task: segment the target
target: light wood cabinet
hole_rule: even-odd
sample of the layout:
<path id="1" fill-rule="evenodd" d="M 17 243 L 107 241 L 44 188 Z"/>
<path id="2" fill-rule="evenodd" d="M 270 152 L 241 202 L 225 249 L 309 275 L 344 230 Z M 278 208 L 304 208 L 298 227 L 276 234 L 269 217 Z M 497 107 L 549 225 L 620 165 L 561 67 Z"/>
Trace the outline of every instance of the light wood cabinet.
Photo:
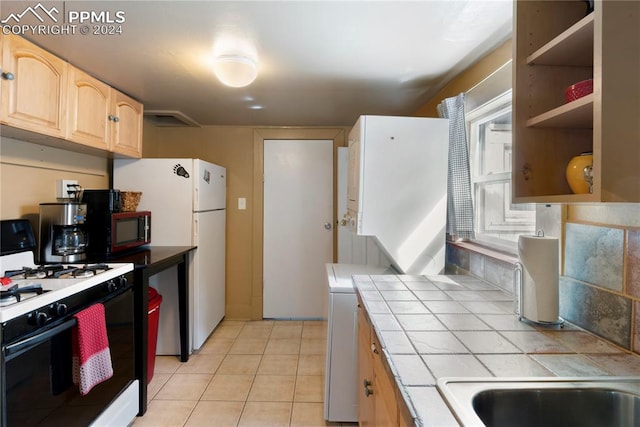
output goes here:
<path id="1" fill-rule="evenodd" d="M 359 306 L 357 311 L 358 321 L 358 382 L 359 386 L 358 391 L 358 420 L 361 427 L 375 426 L 375 399 L 373 361 L 371 348 L 372 342 L 372 332 L 369 324 L 363 309 Z"/>
<path id="2" fill-rule="evenodd" d="M 111 151 L 115 153 L 130 157 L 135 157 L 140 158 L 142 154 L 143 105 L 140 103 L 118 91 L 112 89 L 112 97 L 111 114 L 109 118 L 111 125 Z"/>
<path id="3" fill-rule="evenodd" d="M 129 157 L 141 157 L 142 145 L 142 131 L 143 105 L 102 82 L 74 67 L 69 65 L 69 106 L 67 139 L 79 143 L 106 150 Z"/>
<path id="4" fill-rule="evenodd" d="M 640 2 L 610 1 L 596 0 L 593 12 L 585 16 L 587 2 L 573 1 L 541 1 L 517 0 L 514 11 L 514 115 L 512 184 L 514 202 L 566 203 L 579 202 L 640 201 L 640 99 Z M 572 157 L 588 151 L 593 152 L 593 191 L 586 194 L 572 194 L 565 176 L 566 167 Z M 593 94 L 565 104 L 564 89 L 572 84 L 593 77 Z"/>
<path id="5" fill-rule="evenodd" d="M 0 123 L 54 137 L 64 138 L 66 121 L 67 63 L 55 56 L 20 37 L 9 35 L 1 35 L 2 51 L 2 105 L 0 111 Z"/>
<path id="6" fill-rule="evenodd" d="M 142 152 L 142 137 L 143 105 L 135 100 L 20 37 L 12 35 L 0 35 L 0 57 L 2 61 L 2 78 L 0 86 L 0 97 L 2 104 L 0 111 L 0 122 L 12 128 L 8 134 L 21 139 L 78 151 L 90 150 L 116 156 L 141 158 Z M 47 140 L 43 135 L 53 138 Z M 66 141 L 75 143 L 80 145 L 70 144 Z"/>
<path id="7" fill-rule="evenodd" d="M 74 67 L 69 66 L 69 83 L 67 139 L 79 143 L 106 150 L 110 149 L 110 122 L 108 118 L 111 105 L 111 87 Z"/>
<path id="8" fill-rule="evenodd" d="M 397 426 L 414 426 L 413 420 L 397 386 L 387 361 L 383 353 L 376 334 L 368 320 L 366 313 L 359 302 L 358 311 L 358 381 L 360 388 L 358 403 L 358 424 L 363 427 L 372 426 L 378 427 Z"/>

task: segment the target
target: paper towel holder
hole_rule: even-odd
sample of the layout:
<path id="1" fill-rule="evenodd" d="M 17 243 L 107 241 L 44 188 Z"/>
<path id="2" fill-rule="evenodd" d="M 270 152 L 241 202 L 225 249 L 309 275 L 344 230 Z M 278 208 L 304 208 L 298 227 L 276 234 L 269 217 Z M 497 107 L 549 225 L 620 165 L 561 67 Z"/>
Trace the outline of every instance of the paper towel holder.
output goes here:
<path id="1" fill-rule="evenodd" d="M 554 321 L 538 321 L 526 318 L 523 314 L 523 302 L 522 298 L 523 286 L 523 265 L 519 261 L 514 263 L 513 284 L 514 288 L 513 292 L 514 296 L 514 312 L 520 321 L 538 326 L 547 327 L 558 327 L 563 328 L 565 321 L 560 317 Z"/>

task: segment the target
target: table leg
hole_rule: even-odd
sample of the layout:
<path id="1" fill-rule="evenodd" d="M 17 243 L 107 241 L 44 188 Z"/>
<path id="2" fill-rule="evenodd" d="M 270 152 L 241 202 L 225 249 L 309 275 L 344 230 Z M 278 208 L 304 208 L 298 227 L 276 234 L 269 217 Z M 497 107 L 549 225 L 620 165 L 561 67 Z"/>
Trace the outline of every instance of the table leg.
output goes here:
<path id="1" fill-rule="evenodd" d="M 179 315 L 180 343 L 180 358 L 181 362 L 187 362 L 189 359 L 189 331 L 188 286 L 188 278 L 187 255 L 185 254 L 182 262 L 178 264 L 177 268 L 178 276 Z"/>

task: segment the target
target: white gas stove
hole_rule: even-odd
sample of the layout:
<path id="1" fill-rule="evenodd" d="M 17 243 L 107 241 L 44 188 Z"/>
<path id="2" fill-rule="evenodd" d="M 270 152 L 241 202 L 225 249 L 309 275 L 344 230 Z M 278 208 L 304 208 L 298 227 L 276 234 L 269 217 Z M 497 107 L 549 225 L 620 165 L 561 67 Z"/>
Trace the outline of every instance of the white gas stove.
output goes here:
<path id="1" fill-rule="evenodd" d="M 0 272 L 3 276 L 0 301 L 0 324 L 20 316 L 57 303 L 66 298 L 98 285 L 106 287 L 118 287 L 122 285 L 122 276 L 133 270 L 133 263 L 86 264 L 35 265 L 32 251 L 0 256 Z"/>

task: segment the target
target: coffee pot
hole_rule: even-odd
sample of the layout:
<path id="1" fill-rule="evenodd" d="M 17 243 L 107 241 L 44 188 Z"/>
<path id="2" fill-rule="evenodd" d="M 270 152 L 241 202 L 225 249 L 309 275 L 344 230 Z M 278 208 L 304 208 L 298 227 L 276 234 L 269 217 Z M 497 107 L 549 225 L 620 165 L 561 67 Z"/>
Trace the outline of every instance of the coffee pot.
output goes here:
<path id="1" fill-rule="evenodd" d="M 73 263 L 85 260 L 88 244 L 88 235 L 85 223 L 87 207 L 86 203 L 73 202 L 47 203 L 40 204 L 39 237 L 39 263 Z"/>

